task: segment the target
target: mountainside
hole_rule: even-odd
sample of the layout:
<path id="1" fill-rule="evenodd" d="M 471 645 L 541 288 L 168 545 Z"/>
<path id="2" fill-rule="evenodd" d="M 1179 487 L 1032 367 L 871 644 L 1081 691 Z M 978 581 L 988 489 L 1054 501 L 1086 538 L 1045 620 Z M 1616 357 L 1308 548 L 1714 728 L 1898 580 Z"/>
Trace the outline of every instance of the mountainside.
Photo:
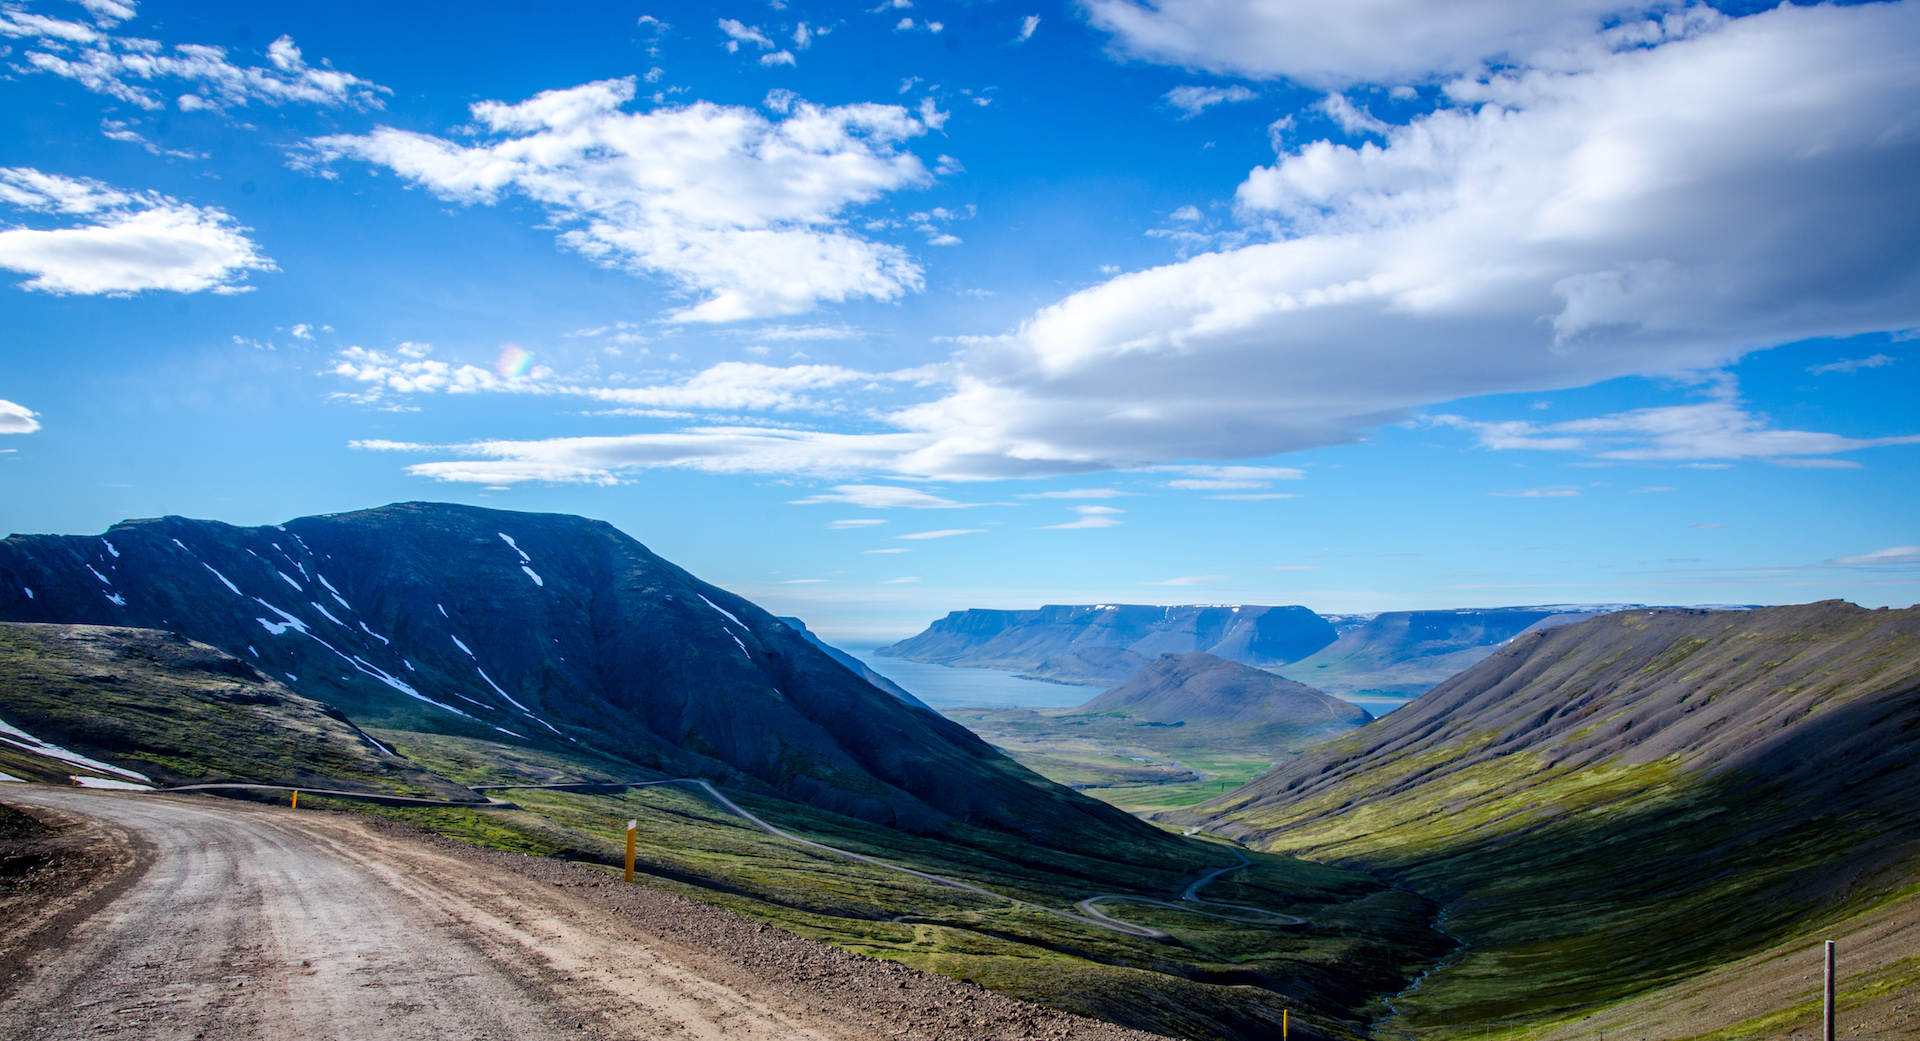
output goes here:
<path id="1" fill-rule="evenodd" d="M 1086 829 L 1151 838 L 1153 829 L 1030 773 L 953 723 L 884 693 L 819 650 L 797 631 L 740 597 L 700 581 L 602 521 L 437 504 L 409 503 L 252 529 L 175 517 L 122 522 L 100 537 L 14 535 L 0 543 L 0 620 L 164 628 L 220 648 L 310 698 L 337 705 L 360 723 L 540 746 L 593 747 L 654 769 L 755 783 L 826 809 L 915 830 L 938 830 L 954 819 L 1063 843 Z"/>
<path id="2" fill-rule="evenodd" d="M 1463 956 L 1399 1001 L 1406 1028 L 1430 1028 L 1589 1009 L 1823 928 L 1910 888 L 1920 860 L 1920 609 L 1872 611 L 1832 601 L 1749 611 L 1631 610 L 1520 636 L 1472 668 L 1369 727 L 1278 763 L 1271 773 L 1221 798 L 1161 819 L 1233 836 L 1254 846 L 1382 873 L 1449 904 L 1448 930 L 1471 944 Z"/>
<path id="3" fill-rule="evenodd" d="M 1133 719 L 1163 723 L 1206 723 L 1241 726 L 1272 724 L 1349 727 L 1365 724 L 1373 718 L 1364 709 L 1324 694 L 1308 686 L 1210 654 L 1194 653 L 1182 655 L 1164 654 L 1137 671 L 1131 678 L 1071 711 L 1077 714 L 1113 714 Z"/>
<path id="4" fill-rule="evenodd" d="M 823 641 L 807 627 L 804 621 L 796 617 L 780 616 L 778 620 L 792 628 L 825 654 L 883 691 L 909 704 L 932 711 L 930 707 L 895 682 L 875 671 L 852 655 Z"/>
<path id="5" fill-rule="evenodd" d="M 971 610 L 953 612 L 910 639 L 879 649 L 876 654 L 929 663 L 1033 672 L 1034 677 L 1063 682 L 1107 685 L 1160 654 L 1204 652 L 1255 667 L 1278 667 L 1306 657 L 1336 640 L 1333 627 L 1309 610 L 1300 606 L 1210 605 L 1164 607 L 1139 605 L 1052 606 L 1027 611 Z"/>
<path id="6" fill-rule="evenodd" d="M 158 630 L 75 625 L 0 623 L 0 720 L 13 731 L 0 731 L 0 771 L 31 780 L 64 784 L 70 776 L 169 786 L 213 782 L 249 782 L 470 801 L 479 799 L 467 789 L 419 769 L 355 728 L 336 711 L 301 695 L 218 649 Z"/>
<path id="7" fill-rule="evenodd" d="M 1504 643 L 1526 632 L 1572 623 L 1629 605 L 1581 605 L 1416 611 L 1380 613 L 1365 621 L 1342 615 L 1338 641 L 1279 670 L 1285 676 L 1335 694 L 1350 695 L 1364 691 L 1415 697 L 1480 661 Z"/>

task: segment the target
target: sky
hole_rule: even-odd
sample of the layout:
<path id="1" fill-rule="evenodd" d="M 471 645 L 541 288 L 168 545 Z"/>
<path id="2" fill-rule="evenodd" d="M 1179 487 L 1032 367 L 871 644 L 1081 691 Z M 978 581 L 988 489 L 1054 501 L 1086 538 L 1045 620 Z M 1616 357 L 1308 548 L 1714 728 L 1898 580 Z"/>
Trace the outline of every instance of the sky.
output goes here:
<path id="1" fill-rule="evenodd" d="M 1562 603 L 1761 604 L 1843 598 L 1872 607 L 1920 602 L 1920 1 L 1813 6 L 1554 0 L 1147 0 L 468 4 L 0 0 L 0 531 L 91 533 L 125 518 L 178 514 L 250 525 L 418 499 L 601 517 L 696 574 L 855 647 L 907 636 L 950 610 L 1066 603 L 1300 603 L 1324 612 Z"/>

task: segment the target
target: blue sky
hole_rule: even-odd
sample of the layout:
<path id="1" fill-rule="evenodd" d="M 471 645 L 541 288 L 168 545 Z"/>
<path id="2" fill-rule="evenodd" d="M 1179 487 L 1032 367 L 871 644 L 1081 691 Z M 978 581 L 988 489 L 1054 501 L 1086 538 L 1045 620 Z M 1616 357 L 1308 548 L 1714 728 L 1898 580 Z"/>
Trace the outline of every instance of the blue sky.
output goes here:
<path id="1" fill-rule="evenodd" d="M 125 517 L 174 513 L 251 524 L 423 498 L 604 517 L 694 572 L 856 645 L 906 633 L 955 608 L 1070 602 L 1298 602 L 1325 611 L 1565 602 L 1772 603 L 1842 597 L 1875 607 L 1920 601 L 1920 125 L 1920 7 L 1906 3 L 1779 8 L 1614 2 L 1187 0 L 1028 3 L 468 5 L 455 16 L 409 5 L 0 2 L 0 529 L 89 533 Z"/>

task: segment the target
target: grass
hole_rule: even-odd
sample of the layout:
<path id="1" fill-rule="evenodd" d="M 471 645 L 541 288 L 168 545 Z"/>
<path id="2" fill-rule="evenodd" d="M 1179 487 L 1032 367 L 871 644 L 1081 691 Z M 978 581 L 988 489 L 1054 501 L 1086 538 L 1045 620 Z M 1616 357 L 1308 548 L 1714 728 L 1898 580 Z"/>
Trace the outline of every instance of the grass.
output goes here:
<path id="1" fill-rule="evenodd" d="M 1330 1036 L 1356 1036 L 1363 1023 L 1356 1012 L 1375 991 L 1397 988 L 1440 950 L 1430 903 L 1364 875 L 1284 857 L 1254 854 L 1252 866 L 1213 885 L 1207 897 L 1311 917 L 1309 926 L 1288 928 L 1232 923 L 1147 904 L 1109 903 L 1106 911 L 1171 932 L 1163 942 L 1131 937 L 801 847 L 762 832 L 686 786 L 663 785 L 611 793 L 521 789 L 501 793 L 521 808 L 504 811 L 362 809 L 468 841 L 524 852 L 552 852 L 610 866 L 619 863 L 627 819 L 639 821 L 638 866 L 654 885 L 743 913 L 806 937 L 969 981 L 1031 1001 L 1196 1039 L 1265 1036 L 1284 1007 L 1319 1023 Z M 917 836 L 853 820 L 775 797 L 729 790 L 740 803 L 795 835 L 968 882 L 1026 901 L 1063 910 L 1099 891 L 1168 900 L 1207 867 L 1229 864 L 1232 855 L 1196 841 L 1163 863 L 1117 850 L 1041 851 L 1014 837 L 964 826 L 945 836 Z M 399 732 L 378 733 L 416 761 L 469 783 L 551 782 L 565 759 L 463 739 Z"/>

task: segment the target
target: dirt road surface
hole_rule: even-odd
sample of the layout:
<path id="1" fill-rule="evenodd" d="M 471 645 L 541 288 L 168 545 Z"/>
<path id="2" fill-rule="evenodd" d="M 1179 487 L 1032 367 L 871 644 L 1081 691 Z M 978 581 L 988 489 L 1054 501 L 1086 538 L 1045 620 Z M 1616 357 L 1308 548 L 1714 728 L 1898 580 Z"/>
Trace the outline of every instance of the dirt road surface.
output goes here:
<path id="1" fill-rule="evenodd" d="M 349 815 L 230 803 L 208 798 L 6 785 L 0 800 L 102 819 L 141 846 L 139 874 L 105 906 L 23 959 L 20 972 L 0 985 L 0 1036 L 21 1041 L 113 1037 L 191 1041 L 466 1039 L 784 1039 L 829 1041 L 891 1037 L 941 1041 L 1031 1038 L 1149 1041 L 1153 1036 L 1007 999 L 958 982 L 807 941 L 718 908 L 617 880 L 584 866 L 465 847 Z"/>

